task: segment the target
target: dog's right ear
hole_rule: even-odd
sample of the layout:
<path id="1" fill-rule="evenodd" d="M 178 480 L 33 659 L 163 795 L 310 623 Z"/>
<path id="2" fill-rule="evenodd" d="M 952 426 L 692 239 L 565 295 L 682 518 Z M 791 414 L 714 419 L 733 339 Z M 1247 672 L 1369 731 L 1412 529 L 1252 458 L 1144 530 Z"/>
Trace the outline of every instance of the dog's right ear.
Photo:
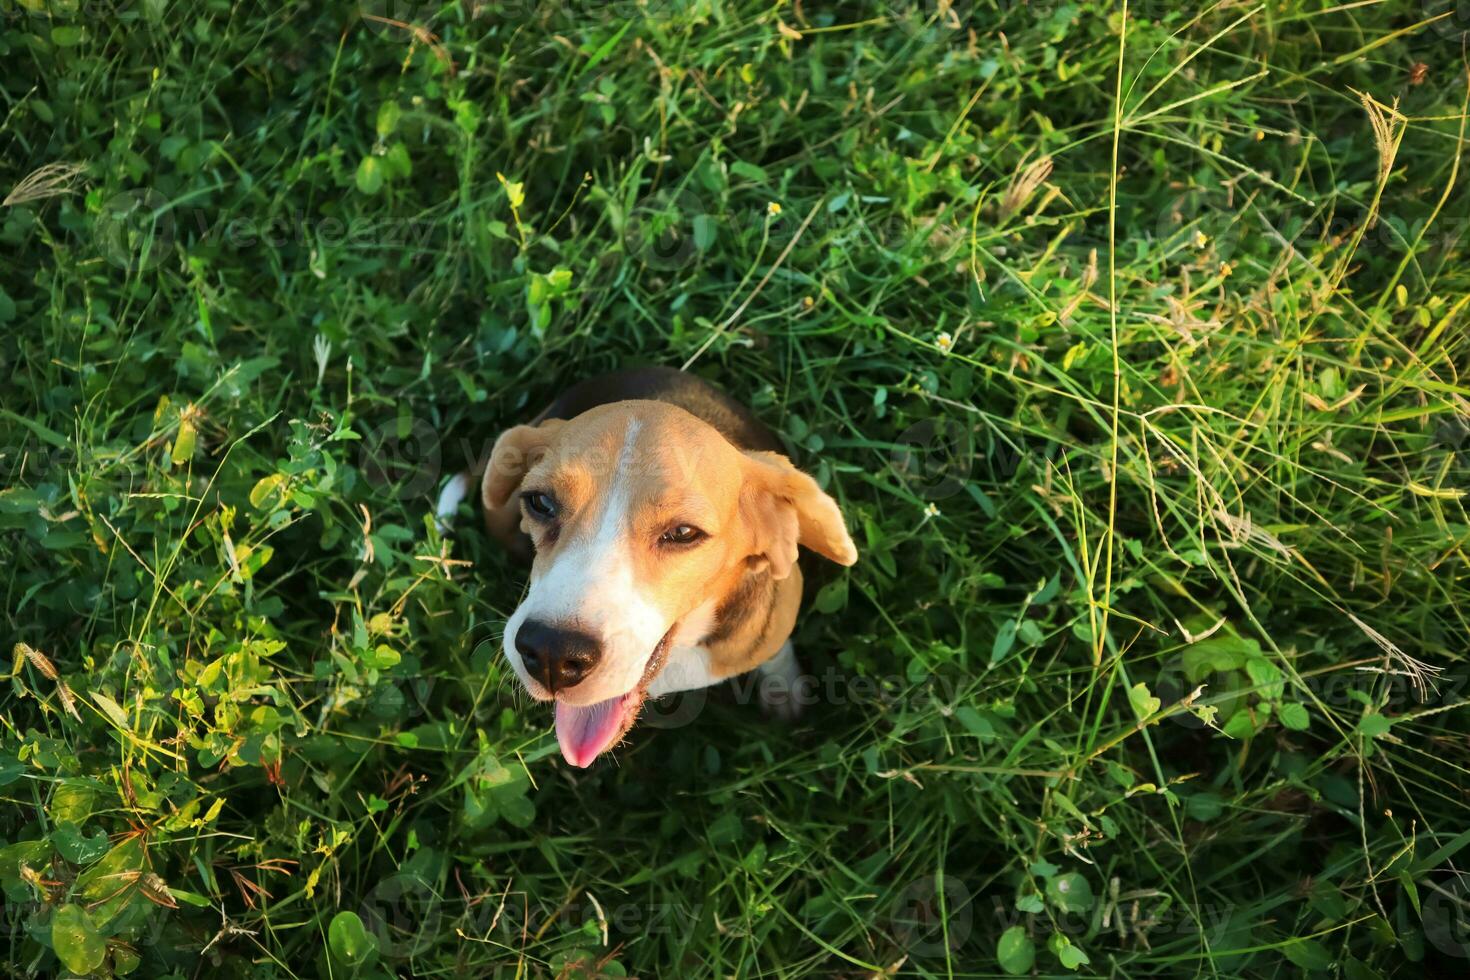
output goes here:
<path id="1" fill-rule="evenodd" d="M 563 424 L 562 420 L 547 420 L 537 425 L 520 425 L 507 430 L 496 441 L 483 475 L 481 488 L 482 504 L 487 510 L 503 508 L 520 485 L 526 474 L 544 458 Z"/>
<path id="2" fill-rule="evenodd" d="M 746 476 L 742 497 L 744 512 L 752 530 L 755 551 L 751 557 L 766 561 L 776 580 L 785 579 L 798 559 L 798 543 L 841 565 L 850 566 L 857 561 L 858 555 L 837 503 L 821 489 L 813 478 L 795 468 L 787 457 L 773 452 L 752 451 L 745 454 Z"/>

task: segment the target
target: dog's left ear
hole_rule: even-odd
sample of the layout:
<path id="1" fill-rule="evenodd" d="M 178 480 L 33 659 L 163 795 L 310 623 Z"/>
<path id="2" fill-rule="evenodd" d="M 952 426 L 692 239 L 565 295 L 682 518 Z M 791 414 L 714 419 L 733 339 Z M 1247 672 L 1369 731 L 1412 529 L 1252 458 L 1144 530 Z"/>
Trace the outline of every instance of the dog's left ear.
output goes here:
<path id="1" fill-rule="evenodd" d="M 563 424 L 561 420 L 547 420 L 538 425 L 518 425 L 501 434 L 496 440 L 482 478 L 481 490 L 482 504 L 488 511 L 504 507 L 520 485 L 526 474 L 545 457 L 555 436 Z"/>
<path id="2" fill-rule="evenodd" d="M 797 544 L 802 545 L 841 565 L 849 566 L 855 563 L 858 556 L 838 505 L 811 477 L 795 468 L 787 457 L 773 452 L 746 452 L 745 483 L 742 492 L 742 508 L 751 524 L 755 550 L 752 557 L 766 559 L 776 579 L 786 578 L 797 558 Z"/>

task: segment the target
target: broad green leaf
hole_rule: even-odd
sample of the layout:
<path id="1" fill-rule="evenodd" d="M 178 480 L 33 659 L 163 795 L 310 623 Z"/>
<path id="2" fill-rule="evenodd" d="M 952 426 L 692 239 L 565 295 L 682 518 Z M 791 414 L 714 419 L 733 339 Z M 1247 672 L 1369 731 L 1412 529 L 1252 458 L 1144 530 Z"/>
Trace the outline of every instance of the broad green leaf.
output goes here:
<path id="1" fill-rule="evenodd" d="M 1297 731 L 1306 731 L 1310 726 L 1310 715 L 1306 707 L 1302 704 L 1293 702 L 1280 705 L 1278 715 L 1283 725 L 1289 729 Z"/>
<path id="2" fill-rule="evenodd" d="M 74 973 L 86 975 L 96 971 L 102 964 L 106 955 L 106 946 L 91 917 L 83 908 L 74 904 L 67 904 L 58 909 L 53 916 L 51 924 L 52 945 L 58 958 L 66 969 Z"/>
<path id="3" fill-rule="evenodd" d="M 823 614 L 828 615 L 838 612 L 846 606 L 848 598 L 848 580 L 846 576 L 840 576 L 823 586 L 818 592 L 812 604 L 813 609 Z"/>
<path id="4" fill-rule="evenodd" d="M 1084 912 L 1092 907 L 1094 898 L 1090 883 L 1085 877 L 1074 872 L 1059 875 L 1048 880 L 1045 889 L 1048 901 L 1055 907 L 1068 912 Z"/>
<path id="5" fill-rule="evenodd" d="M 1004 660 L 1014 645 L 1017 629 L 1017 623 L 1013 620 L 1007 620 L 1000 627 L 993 642 L 990 660 L 992 667 Z"/>
<path id="6" fill-rule="evenodd" d="M 1382 974 L 1361 961 L 1353 958 L 1349 958 L 1343 962 L 1343 975 L 1346 980 L 1383 980 Z"/>
<path id="7" fill-rule="evenodd" d="M 1368 714 L 1363 716 L 1358 725 L 1358 729 L 1364 736 L 1376 737 L 1388 734 L 1393 724 L 1393 719 L 1380 714 Z"/>
<path id="8" fill-rule="evenodd" d="M 962 705 L 954 710 L 954 716 L 969 733 L 981 738 L 993 738 L 996 733 L 993 725 L 980 711 L 968 705 Z"/>
<path id="9" fill-rule="evenodd" d="M 260 509 L 263 505 L 276 491 L 285 480 L 285 476 L 279 473 L 275 473 L 262 478 L 255 484 L 249 495 L 249 501 L 252 507 Z"/>
<path id="10" fill-rule="evenodd" d="M 1030 973 L 1035 961 L 1035 946 L 1024 926 L 1016 925 L 1004 930 L 997 943 L 996 955 L 1001 968 L 1007 973 L 1014 976 Z"/>
<path id="11" fill-rule="evenodd" d="M 1327 948 L 1319 941 L 1308 939 L 1293 939 L 1280 947 L 1283 955 L 1293 964 L 1307 970 L 1325 970 L 1331 967 L 1333 958 Z"/>
<path id="12" fill-rule="evenodd" d="M 368 654 L 364 656 L 364 661 L 374 669 L 383 670 L 388 669 L 398 664 L 401 660 L 401 654 L 385 644 L 379 644 Z"/>
<path id="13" fill-rule="evenodd" d="M 758 183 L 765 183 L 769 178 L 767 172 L 759 166 L 745 161 L 736 161 L 730 165 L 730 173 L 738 177 Z"/>
<path id="14" fill-rule="evenodd" d="M 130 836 L 111 848 L 107 853 L 77 878 L 73 892 L 87 899 L 87 904 L 96 921 L 106 922 L 135 902 L 146 903 L 137 888 L 119 888 L 118 881 L 137 878 L 133 873 L 145 871 L 145 861 L 141 836 Z"/>
<path id="15" fill-rule="evenodd" d="M 384 180 L 384 169 L 380 160 L 376 157 L 369 155 L 362 159 L 357 169 L 355 177 L 356 186 L 364 195 L 376 195 L 382 187 Z"/>
<path id="16" fill-rule="evenodd" d="M 1079 948 L 1072 944 L 1070 938 L 1059 932 L 1053 932 L 1048 940 L 1048 947 L 1058 958 L 1063 967 L 1070 970 L 1075 970 L 1080 966 L 1090 962 L 1088 956 Z"/>
<path id="17" fill-rule="evenodd" d="M 1264 656 L 1256 656 L 1248 659 L 1246 663 L 1247 673 L 1261 697 L 1274 702 L 1281 698 L 1284 692 L 1284 674 L 1278 666 Z"/>
<path id="18" fill-rule="evenodd" d="M 129 731 L 131 727 L 126 713 L 120 705 L 110 697 L 100 692 L 95 691 L 91 693 L 92 699 L 96 702 L 110 721 L 119 728 L 125 731 Z"/>
<path id="19" fill-rule="evenodd" d="M 715 218 L 709 215 L 701 214 L 695 216 L 692 221 L 693 239 L 696 249 L 701 253 L 709 250 L 717 240 L 718 224 Z"/>
<path id="20" fill-rule="evenodd" d="M 87 820 L 98 806 L 99 786 L 95 780 L 80 777 L 66 780 L 55 786 L 47 810 L 52 820 L 58 823 L 67 822 L 80 826 Z"/>
<path id="21" fill-rule="evenodd" d="M 406 145 L 400 141 L 395 141 L 387 150 L 383 157 L 385 176 L 394 179 L 406 179 L 412 175 L 412 159 Z"/>
<path id="22" fill-rule="evenodd" d="M 1104 760 L 1105 769 L 1112 780 L 1123 789 L 1131 789 L 1137 781 L 1137 776 L 1132 770 L 1111 760 Z"/>
<path id="23" fill-rule="evenodd" d="M 376 120 L 376 130 L 379 137 L 385 137 L 391 134 L 397 127 L 401 114 L 401 108 L 396 101 L 387 101 L 380 106 Z"/>
<path id="24" fill-rule="evenodd" d="M 115 975 L 124 976 L 132 973 L 141 964 L 141 957 L 137 951 L 123 946 L 113 948 L 112 955 L 112 970 Z"/>
<path id="25" fill-rule="evenodd" d="M 1045 636 L 1041 626 L 1035 619 L 1025 619 L 1020 622 L 1017 632 L 1017 636 L 1026 646 L 1038 646 L 1044 641 Z"/>
<path id="26" fill-rule="evenodd" d="M 1236 739 L 1243 739 L 1251 737 L 1256 731 L 1256 723 L 1250 712 L 1242 710 L 1238 712 L 1231 717 L 1222 728 L 1222 732 L 1228 737 Z"/>
<path id="27" fill-rule="evenodd" d="M 1018 897 L 1015 903 L 1016 910 L 1030 914 L 1039 914 L 1044 912 L 1045 907 L 1041 896 L 1033 892 Z"/>
<path id="28" fill-rule="evenodd" d="M 0 752 L 0 787 L 3 787 L 21 778 L 27 767 L 15 755 L 10 753 Z"/>
<path id="29" fill-rule="evenodd" d="M 1063 967 L 1072 970 L 1076 970 L 1081 966 L 1090 963 L 1090 959 L 1085 952 L 1075 945 L 1068 943 L 1060 948 L 1057 953 L 1060 962 Z"/>
<path id="30" fill-rule="evenodd" d="M 530 826 L 535 818 L 535 805 L 527 796 L 521 795 L 500 797 L 496 802 L 500 815 L 508 824 L 519 829 L 524 829 Z"/>
<path id="31" fill-rule="evenodd" d="M 178 429 L 171 451 L 171 459 L 174 464 L 181 465 L 189 461 L 194 455 L 197 437 L 196 427 L 188 418 L 181 420 Z"/>
<path id="32" fill-rule="evenodd" d="M 50 858 L 52 851 L 52 843 L 47 840 L 28 840 L 0 847 L 0 884 L 14 885 L 22 881 L 21 868 L 35 869 L 42 867 Z"/>
<path id="33" fill-rule="evenodd" d="M 1189 818 L 1201 822 L 1206 822 L 1216 819 L 1223 810 L 1223 802 L 1217 794 L 1210 792 L 1200 792 L 1187 797 L 1185 801 L 1185 810 Z"/>
<path id="34" fill-rule="evenodd" d="M 109 850 L 109 840 L 106 831 L 100 827 L 94 828 L 91 834 L 85 834 L 73 823 L 68 821 L 56 824 L 50 835 L 50 839 L 59 854 L 66 860 L 74 864 L 83 865 L 89 864 L 100 859 Z"/>
<path id="35" fill-rule="evenodd" d="M 377 938 L 366 931 L 358 914 L 349 910 L 337 912 L 331 921 L 328 931 L 329 946 L 335 959 L 349 967 L 363 966 L 375 959 L 378 951 Z"/>
<path id="36" fill-rule="evenodd" d="M 1139 682 L 1131 687 L 1128 692 L 1129 701 L 1136 715 L 1141 721 L 1153 716 L 1160 710 L 1161 702 L 1157 697 L 1153 696 L 1145 683 Z"/>
<path id="37" fill-rule="evenodd" d="M 1196 684 L 1211 674 L 1239 669 L 1243 667 L 1248 656 L 1254 655 L 1259 656 L 1260 650 L 1259 645 L 1253 641 L 1246 641 L 1234 635 L 1212 636 L 1188 646 L 1181 655 L 1184 672 L 1190 682 Z"/>

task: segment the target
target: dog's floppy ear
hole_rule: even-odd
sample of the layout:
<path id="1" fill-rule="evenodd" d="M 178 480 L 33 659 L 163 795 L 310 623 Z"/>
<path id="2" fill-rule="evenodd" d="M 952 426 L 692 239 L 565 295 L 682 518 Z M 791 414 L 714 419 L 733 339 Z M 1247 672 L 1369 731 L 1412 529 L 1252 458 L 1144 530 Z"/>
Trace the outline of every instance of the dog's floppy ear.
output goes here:
<path id="1" fill-rule="evenodd" d="M 481 490 L 482 504 L 487 510 L 504 507 L 527 473 L 544 458 L 553 439 L 563 424 L 561 420 L 548 420 L 536 425 L 518 425 L 501 434 L 495 443 L 483 475 Z"/>
<path id="2" fill-rule="evenodd" d="M 784 579 L 797 559 L 797 544 L 802 545 L 841 565 L 849 566 L 855 563 L 858 556 L 838 505 L 811 477 L 795 468 L 785 456 L 771 452 L 747 452 L 741 506 L 751 527 L 755 551 L 752 557 L 765 558 L 775 578 Z"/>

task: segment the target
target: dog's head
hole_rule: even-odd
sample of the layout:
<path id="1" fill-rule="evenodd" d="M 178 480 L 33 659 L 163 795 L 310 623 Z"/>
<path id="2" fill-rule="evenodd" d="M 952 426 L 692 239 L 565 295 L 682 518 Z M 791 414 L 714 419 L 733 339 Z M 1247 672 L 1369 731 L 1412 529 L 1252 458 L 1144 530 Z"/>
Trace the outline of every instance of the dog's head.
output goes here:
<path id="1" fill-rule="evenodd" d="M 621 737 L 634 721 L 648 686 L 664 664 L 671 645 L 696 644 L 713 622 L 713 610 L 747 575 L 765 570 L 778 579 L 790 574 L 800 544 L 846 566 L 856 561 L 856 552 L 836 503 L 782 455 L 738 450 L 714 428 L 674 405 L 651 401 L 626 401 L 595 408 L 573 419 L 512 428 L 497 440 L 483 479 L 482 498 L 487 508 L 501 508 L 518 496 L 523 528 L 536 546 L 529 591 L 507 623 L 503 649 L 514 671 L 533 698 L 556 701 L 556 730 L 565 758 L 574 765 L 586 766 Z"/>

